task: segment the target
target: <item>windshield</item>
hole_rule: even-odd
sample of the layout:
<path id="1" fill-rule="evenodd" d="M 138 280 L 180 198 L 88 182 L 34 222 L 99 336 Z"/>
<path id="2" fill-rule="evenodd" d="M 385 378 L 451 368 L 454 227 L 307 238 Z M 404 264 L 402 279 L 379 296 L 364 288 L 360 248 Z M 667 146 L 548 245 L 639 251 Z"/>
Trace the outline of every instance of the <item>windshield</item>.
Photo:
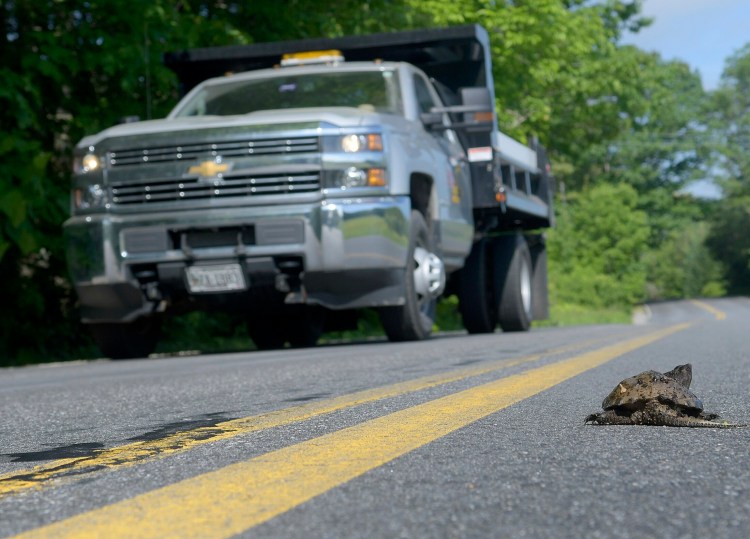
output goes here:
<path id="1" fill-rule="evenodd" d="M 396 72 L 388 70 L 379 71 L 353 71 L 292 74 L 281 73 L 270 78 L 236 81 L 228 80 L 207 84 L 185 102 L 181 103 L 174 113 L 174 117 L 210 115 L 239 115 L 264 110 L 316 107 L 358 107 L 374 111 L 401 114 L 402 108 L 398 88 Z"/>

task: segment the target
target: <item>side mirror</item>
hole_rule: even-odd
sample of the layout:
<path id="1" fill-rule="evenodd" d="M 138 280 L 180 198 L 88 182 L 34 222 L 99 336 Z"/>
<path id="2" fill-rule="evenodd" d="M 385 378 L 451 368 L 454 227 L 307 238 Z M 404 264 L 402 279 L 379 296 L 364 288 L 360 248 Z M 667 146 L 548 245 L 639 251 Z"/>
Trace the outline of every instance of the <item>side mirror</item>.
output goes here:
<path id="1" fill-rule="evenodd" d="M 490 133 L 495 127 L 494 105 L 490 90 L 485 87 L 468 87 L 460 89 L 461 105 L 441 108 L 433 108 L 431 113 L 449 113 L 452 120 L 459 120 L 452 122 L 451 128 L 471 133 Z"/>
<path id="2" fill-rule="evenodd" d="M 423 113 L 420 116 L 421 121 L 427 130 L 434 130 L 445 129 L 443 122 L 443 112 L 433 112 Z"/>
<path id="3" fill-rule="evenodd" d="M 489 89 L 486 87 L 483 86 L 479 87 L 466 87 L 460 89 L 461 105 L 477 107 L 478 111 L 494 112 L 494 104 Z"/>
<path id="4" fill-rule="evenodd" d="M 474 109 L 463 114 L 463 123 L 467 126 L 464 128 L 467 132 L 480 133 L 487 133 L 491 132 L 495 125 L 494 104 L 490 90 L 486 87 L 468 87 L 460 89 L 461 102 L 466 107 L 471 107 Z"/>
<path id="5" fill-rule="evenodd" d="M 140 117 L 136 115 L 132 115 L 130 116 L 125 116 L 120 118 L 118 124 L 122 124 L 139 122 L 140 121 Z"/>

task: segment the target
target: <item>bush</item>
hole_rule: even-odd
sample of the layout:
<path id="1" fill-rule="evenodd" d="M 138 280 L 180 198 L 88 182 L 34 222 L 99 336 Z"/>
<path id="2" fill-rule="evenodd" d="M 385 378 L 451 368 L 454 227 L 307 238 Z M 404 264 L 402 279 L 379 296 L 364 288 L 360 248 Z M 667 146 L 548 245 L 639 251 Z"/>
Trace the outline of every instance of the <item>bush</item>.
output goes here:
<path id="1" fill-rule="evenodd" d="M 549 243 L 550 290 L 552 304 L 563 304 L 616 309 L 628 308 L 641 301 L 645 295 L 645 271 L 641 258 L 646 249 L 649 232 L 645 214 L 637 208 L 638 195 L 631 186 L 622 185 L 601 185 L 570 197 L 559 204 L 557 227 L 549 232 Z"/>

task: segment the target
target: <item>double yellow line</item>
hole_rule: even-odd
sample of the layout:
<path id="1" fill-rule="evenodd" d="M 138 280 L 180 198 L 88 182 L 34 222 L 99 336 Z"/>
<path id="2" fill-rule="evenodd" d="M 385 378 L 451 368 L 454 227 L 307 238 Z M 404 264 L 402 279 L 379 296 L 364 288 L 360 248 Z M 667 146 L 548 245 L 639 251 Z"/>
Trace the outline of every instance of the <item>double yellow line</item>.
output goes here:
<path id="1" fill-rule="evenodd" d="M 726 313 L 712 306 L 705 302 L 697 300 L 691 300 L 691 303 L 704 310 L 714 315 L 716 320 L 722 320 L 726 319 Z"/>
<path id="2" fill-rule="evenodd" d="M 356 392 L 325 400 L 317 401 L 257 415 L 219 422 L 215 425 L 195 428 L 166 435 L 154 440 L 140 441 L 96 451 L 95 456 L 88 456 L 59 459 L 32 469 L 0 476 L 0 498 L 26 490 L 49 485 L 54 481 L 77 480 L 83 476 L 103 470 L 120 468 L 185 451 L 198 446 L 260 431 L 304 421 L 319 416 L 369 403 L 420 391 L 541 359 L 570 352 L 595 344 L 596 340 L 585 342 L 519 358 L 492 361 L 482 365 L 450 372 L 427 376 L 390 385 Z"/>
<path id="3" fill-rule="evenodd" d="M 110 538 L 155 537 L 230 537 L 268 520 L 318 495 L 458 429 L 624 354 L 684 329 L 691 324 L 681 324 L 470 388 L 238 463 L 25 533 L 17 537 L 106 537 Z M 536 355 L 466 370 L 405 382 L 267 414 L 224 422 L 212 428 L 210 440 L 191 434 L 204 429 L 177 434 L 156 442 L 131 444 L 105 451 L 89 461 L 71 459 L 70 466 L 123 466 L 169 453 L 170 439 L 181 452 L 199 444 L 299 421 L 341 409 L 462 379 L 543 357 Z M 53 464 L 36 469 L 37 485 L 55 476 Z M 6 494 L 29 488 L 30 484 L 14 483 L 10 475 L 0 481 L 14 486 Z"/>

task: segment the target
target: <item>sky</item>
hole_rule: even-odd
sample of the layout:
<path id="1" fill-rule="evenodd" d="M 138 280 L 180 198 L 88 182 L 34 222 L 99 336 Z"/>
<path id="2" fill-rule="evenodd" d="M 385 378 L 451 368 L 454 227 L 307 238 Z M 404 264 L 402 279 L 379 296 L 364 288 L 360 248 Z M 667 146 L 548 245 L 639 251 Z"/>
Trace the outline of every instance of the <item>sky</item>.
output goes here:
<path id="1" fill-rule="evenodd" d="M 746 44 L 750 43 L 750 0 L 644 0 L 643 14 L 654 19 L 653 24 L 636 34 L 630 34 L 622 40 L 626 43 L 632 43 L 645 50 L 659 52 L 665 60 L 678 59 L 684 61 L 700 73 L 705 90 L 716 89 L 727 58 Z"/>

